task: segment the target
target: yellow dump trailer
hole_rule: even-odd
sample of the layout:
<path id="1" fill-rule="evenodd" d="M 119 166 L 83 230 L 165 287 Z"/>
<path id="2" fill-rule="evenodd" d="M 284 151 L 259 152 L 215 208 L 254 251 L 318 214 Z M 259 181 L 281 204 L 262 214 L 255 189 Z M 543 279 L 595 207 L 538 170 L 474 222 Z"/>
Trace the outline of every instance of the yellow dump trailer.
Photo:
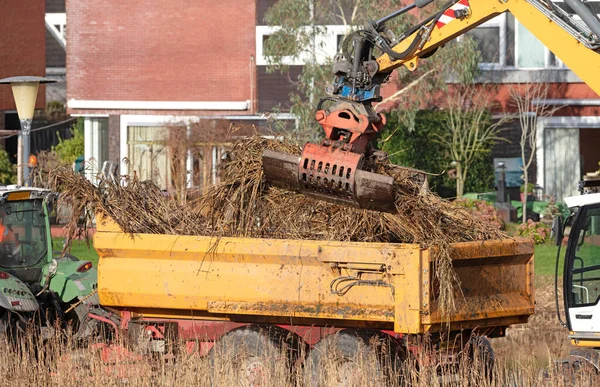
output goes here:
<path id="1" fill-rule="evenodd" d="M 478 329 L 502 329 L 512 324 L 525 323 L 534 310 L 533 266 L 534 246 L 530 241 L 519 239 L 496 241 L 458 243 L 452 246 L 453 267 L 461 283 L 456 295 L 457 312 L 449 316 L 441 315 L 436 298 L 438 285 L 431 249 L 415 244 L 365 243 L 349 242 L 136 234 L 125 234 L 109 218 L 98 218 L 94 244 L 100 256 L 98 293 L 102 305 L 131 313 L 133 317 L 187 320 L 205 320 L 267 323 L 310 326 L 365 327 L 407 334 Z"/>

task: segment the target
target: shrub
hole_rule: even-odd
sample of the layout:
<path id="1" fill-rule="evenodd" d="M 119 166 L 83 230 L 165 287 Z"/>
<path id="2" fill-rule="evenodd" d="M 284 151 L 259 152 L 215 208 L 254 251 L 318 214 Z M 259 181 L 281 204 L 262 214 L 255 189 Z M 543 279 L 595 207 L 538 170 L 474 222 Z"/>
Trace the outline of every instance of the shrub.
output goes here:
<path id="1" fill-rule="evenodd" d="M 503 221 L 498 216 L 496 209 L 492 204 L 482 200 L 478 200 L 463 198 L 458 198 L 453 203 L 461 207 L 467 208 L 468 210 L 472 211 L 477 218 L 482 219 L 492 224 L 499 229 L 503 229 Z"/>
<path id="2" fill-rule="evenodd" d="M 570 212 L 567 206 L 563 203 L 557 203 L 555 196 L 549 196 L 545 195 L 545 198 L 547 198 L 549 204 L 544 210 L 542 214 L 543 220 L 547 222 L 551 222 L 555 217 L 560 216 L 564 218 L 568 217 Z"/>
<path id="3" fill-rule="evenodd" d="M 387 115 L 386 127 L 380 138 L 379 147 L 390 155 L 390 160 L 396 164 L 421 170 L 431 173 L 428 179 L 431 190 L 443 197 L 456 197 L 456 181 L 449 178 L 445 172 L 452 168 L 451 163 L 451 157 L 447 149 L 438 139 L 442 136 L 447 135 L 445 127 L 446 113 L 440 110 L 421 110 L 416 113 L 414 120 L 414 128 L 410 129 L 400 118 L 400 113 L 391 110 Z M 477 155 L 475 161 L 471 164 L 465 184 L 465 192 L 486 192 L 494 188 L 494 170 L 491 152 L 491 144 L 485 144 L 488 148 Z"/>
<path id="4" fill-rule="evenodd" d="M 528 183 L 527 186 L 524 184 L 520 186 L 520 193 L 524 193 L 525 191 L 526 186 L 527 188 L 527 193 L 529 194 L 533 194 L 534 188 L 535 190 L 535 185 L 532 183 Z"/>
<path id="5" fill-rule="evenodd" d="M 17 166 L 11 163 L 8 153 L 4 150 L 0 148 L 0 184 L 5 185 L 12 184 L 16 184 L 16 178 Z"/>
<path id="6" fill-rule="evenodd" d="M 520 225 L 518 229 L 519 231 L 519 236 L 532 238 L 536 244 L 541 244 L 545 243 L 548 239 L 550 235 L 551 228 L 547 224 L 540 222 L 535 222 L 530 219 L 525 223 Z"/>
<path id="7" fill-rule="evenodd" d="M 83 119 L 79 118 L 75 124 L 71 128 L 72 138 L 64 140 L 59 136 L 59 144 L 52 148 L 52 149 L 59 157 L 61 161 L 71 164 L 80 156 L 84 155 L 84 136 Z"/>

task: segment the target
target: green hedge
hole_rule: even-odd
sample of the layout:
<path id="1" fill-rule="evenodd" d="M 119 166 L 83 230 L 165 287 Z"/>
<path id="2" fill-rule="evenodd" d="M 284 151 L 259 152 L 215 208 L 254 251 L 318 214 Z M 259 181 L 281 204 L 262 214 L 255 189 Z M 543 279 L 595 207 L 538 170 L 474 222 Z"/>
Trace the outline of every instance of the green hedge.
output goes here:
<path id="1" fill-rule="evenodd" d="M 422 110 L 417 112 L 414 121 L 414 130 L 410 131 L 406 124 L 401 121 L 399 113 L 395 111 L 388 113 L 386 128 L 380 137 L 379 148 L 388 152 L 393 163 L 422 170 L 434 174 L 428 178 L 431 189 L 443 197 L 456 197 L 456 182 L 448 178 L 447 171 L 452 168 L 448 150 L 437 139 L 441 136 L 447 135 L 447 130 L 444 122 L 445 118 L 445 112 L 438 110 Z M 488 151 L 479 155 L 470 168 L 465 186 L 465 192 L 486 192 L 494 189 L 494 176 L 493 159 L 491 153 L 492 144 L 488 144 Z M 382 142 L 391 135 L 390 140 Z"/>

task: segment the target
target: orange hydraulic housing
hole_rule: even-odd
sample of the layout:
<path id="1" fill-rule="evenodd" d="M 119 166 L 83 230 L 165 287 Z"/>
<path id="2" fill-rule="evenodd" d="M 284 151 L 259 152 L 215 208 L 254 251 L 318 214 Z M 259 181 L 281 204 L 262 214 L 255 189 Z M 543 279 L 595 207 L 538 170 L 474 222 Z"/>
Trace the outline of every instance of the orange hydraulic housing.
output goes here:
<path id="1" fill-rule="evenodd" d="M 375 210 L 394 212 L 393 178 L 373 173 L 363 169 L 369 143 L 381 131 L 385 124 L 385 116 L 365 108 L 363 112 L 357 112 L 354 105 L 346 103 L 337 103 L 334 109 L 322 109 L 317 111 L 316 118 L 325 131 L 325 138 L 321 144 L 307 143 L 300 157 L 267 150 L 263 154 L 263 169 L 269 181 L 281 188 L 298 191 L 308 196 L 338 204 Z"/>

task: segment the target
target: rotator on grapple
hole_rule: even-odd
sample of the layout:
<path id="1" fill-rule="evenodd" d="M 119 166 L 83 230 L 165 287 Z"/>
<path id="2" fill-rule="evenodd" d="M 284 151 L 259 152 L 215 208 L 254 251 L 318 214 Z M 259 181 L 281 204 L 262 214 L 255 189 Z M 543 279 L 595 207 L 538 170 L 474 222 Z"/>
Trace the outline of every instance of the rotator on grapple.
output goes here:
<path id="1" fill-rule="evenodd" d="M 340 53 L 336 56 L 333 68 L 334 80 L 325 91 L 330 95 L 319 102 L 315 118 L 325 131 L 325 138 L 321 144 L 306 143 L 301 156 L 290 155 L 270 150 L 263 151 L 263 169 L 267 178 L 274 186 L 303 193 L 308 196 L 338 204 L 382 211 L 394 212 L 393 178 L 364 170 L 365 160 L 376 152 L 369 143 L 382 131 L 386 122 L 385 115 L 376 112 L 371 103 L 381 101 L 380 86 L 389 79 L 392 69 L 380 72 L 380 65 L 374 55 L 374 48 L 379 49 L 395 62 L 412 58 L 428 39 L 432 29 L 443 13 L 455 5 L 456 1 L 449 2 L 442 10 L 396 38 L 387 30 L 386 22 L 417 7 L 422 8 L 433 0 L 418 0 L 413 4 L 405 7 L 379 20 L 369 22 L 364 29 L 352 32 L 344 39 Z M 402 52 L 396 52 L 391 48 L 405 39 L 413 39 L 407 49 Z M 409 70 L 416 68 L 415 62 L 408 66 Z M 323 108 L 327 102 L 331 106 Z"/>

